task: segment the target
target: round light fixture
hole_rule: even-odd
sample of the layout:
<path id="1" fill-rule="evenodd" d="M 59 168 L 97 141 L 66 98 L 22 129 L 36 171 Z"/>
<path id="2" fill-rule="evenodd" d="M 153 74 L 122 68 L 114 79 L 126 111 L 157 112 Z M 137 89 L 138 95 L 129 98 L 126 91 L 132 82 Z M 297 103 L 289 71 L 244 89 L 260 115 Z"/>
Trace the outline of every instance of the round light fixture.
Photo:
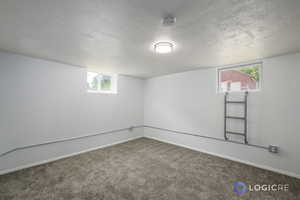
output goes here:
<path id="1" fill-rule="evenodd" d="M 154 51 L 157 53 L 163 54 L 170 53 L 173 51 L 173 44 L 169 42 L 159 42 L 155 44 L 154 45 Z"/>

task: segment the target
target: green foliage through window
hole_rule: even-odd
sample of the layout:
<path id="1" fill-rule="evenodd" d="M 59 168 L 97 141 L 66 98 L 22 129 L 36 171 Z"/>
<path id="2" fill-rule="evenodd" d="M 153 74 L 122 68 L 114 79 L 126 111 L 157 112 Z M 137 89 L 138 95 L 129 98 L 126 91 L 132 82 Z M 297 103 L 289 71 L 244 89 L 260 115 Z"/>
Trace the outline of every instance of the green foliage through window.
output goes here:
<path id="1" fill-rule="evenodd" d="M 255 79 L 253 80 L 259 81 L 259 66 L 255 65 L 254 66 L 244 67 L 239 69 L 238 71 L 245 73 L 251 76 L 251 78 Z"/>
<path id="2" fill-rule="evenodd" d="M 101 89 L 104 90 L 110 90 L 111 88 L 111 77 L 109 76 L 103 76 L 102 80 L 101 81 Z"/>

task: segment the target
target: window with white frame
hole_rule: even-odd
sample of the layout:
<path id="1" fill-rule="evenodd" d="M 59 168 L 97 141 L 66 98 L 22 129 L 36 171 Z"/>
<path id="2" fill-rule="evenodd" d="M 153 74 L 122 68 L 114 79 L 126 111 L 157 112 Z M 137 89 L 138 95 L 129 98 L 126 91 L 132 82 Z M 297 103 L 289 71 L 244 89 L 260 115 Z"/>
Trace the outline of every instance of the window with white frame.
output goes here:
<path id="1" fill-rule="evenodd" d="M 221 92 L 225 92 L 246 91 L 256 91 L 260 89 L 261 85 L 261 72 L 262 64 L 260 61 L 259 63 L 255 63 L 242 65 L 223 68 L 219 68 L 217 72 L 218 72 L 218 91 Z"/>
<path id="2" fill-rule="evenodd" d="M 112 75 L 102 74 L 94 72 L 87 72 L 87 84 L 88 92 L 97 93 L 117 93 L 117 75 Z"/>

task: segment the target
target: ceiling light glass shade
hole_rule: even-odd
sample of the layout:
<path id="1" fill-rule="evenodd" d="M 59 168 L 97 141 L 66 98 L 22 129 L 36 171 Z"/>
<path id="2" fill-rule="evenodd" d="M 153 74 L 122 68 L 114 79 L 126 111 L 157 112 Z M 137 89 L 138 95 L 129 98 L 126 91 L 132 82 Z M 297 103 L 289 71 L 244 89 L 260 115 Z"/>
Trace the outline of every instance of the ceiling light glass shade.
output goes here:
<path id="1" fill-rule="evenodd" d="M 167 53 L 171 53 L 173 50 L 173 44 L 169 42 L 159 42 L 155 44 L 154 47 L 154 51 L 157 53 L 163 54 Z"/>

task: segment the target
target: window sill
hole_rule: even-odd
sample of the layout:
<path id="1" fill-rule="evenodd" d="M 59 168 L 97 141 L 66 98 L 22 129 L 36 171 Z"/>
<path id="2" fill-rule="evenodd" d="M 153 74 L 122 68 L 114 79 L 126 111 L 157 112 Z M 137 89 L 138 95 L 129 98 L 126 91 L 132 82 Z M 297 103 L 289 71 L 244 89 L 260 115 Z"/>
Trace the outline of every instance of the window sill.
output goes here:
<path id="1" fill-rule="evenodd" d="M 227 93 L 231 93 L 235 94 L 240 93 L 245 93 L 246 91 L 250 93 L 254 92 L 252 93 L 254 93 L 262 91 L 260 90 L 262 89 L 257 89 L 255 90 L 249 90 L 235 91 L 227 91 Z M 226 92 L 221 91 L 217 91 L 217 93 L 221 94 L 225 94 Z"/>
<path id="2" fill-rule="evenodd" d="M 87 93 L 98 94 L 117 94 L 117 92 L 115 91 L 99 91 L 87 90 Z"/>

